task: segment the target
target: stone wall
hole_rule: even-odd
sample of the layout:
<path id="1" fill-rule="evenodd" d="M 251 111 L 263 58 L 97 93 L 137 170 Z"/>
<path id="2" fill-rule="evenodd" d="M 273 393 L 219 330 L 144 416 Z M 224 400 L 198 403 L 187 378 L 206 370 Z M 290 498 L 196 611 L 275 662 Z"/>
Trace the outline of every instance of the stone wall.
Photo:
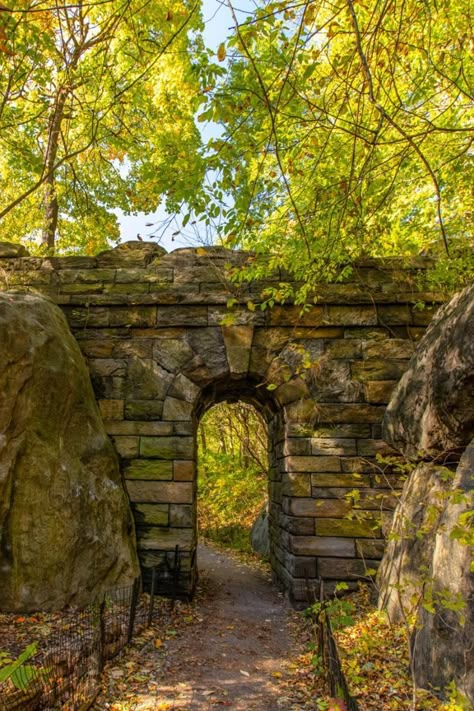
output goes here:
<path id="1" fill-rule="evenodd" d="M 122 469 L 136 521 L 139 554 L 146 581 L 150 564 L 169 567 L 179 544 L 182 593 L 191 591 L 194 583 L 196 535 L 196 428 L 201 413 L 218 401 L 242 399 L 254 403 L 268 423 L 270 462 L 269 473 L 271 560 L 275 577 L 296 603 L 306 600 L 306 580 L 326 579 L 328 587 L 343 579 L 353 585 L 371 568 L 376 568 L 383 552 L 382 528 L 394 505 L 399 476 L 388 469 L 382 474 L 374 457 L 390 451 L 381 439 L 381 422 L 386 405 L 437 305 L 434 295 L 417 293 L 416 280 L 428 264 L 422 259 L 409 262 L 368 260 L 357 265 L 351 277 L 341 283 L 320 286 L 317 303 L 303 313 L 295 305 L 280 305 L 264 312 L 258 306 L 263 291 L 288 277 L 279 273 L 267 282 L 238 288 L 228 282 L 229 268 L 237 269 L 247 256 L 220 249 L 183 249 L 167 254 L 155 244 L 132 242 L 94 257 L 39 258 L 13 255 L 0 259 L 0 287 L 4 290 L 34 290 L 50 296 L 63 310 L 89 366 L 94 389 L 107 430 L 121 458 Z M 302 352 L 310 354 L 313 366 L 306 369 Z M 428 303 L 421 311 L 414 305 L 422 299 Z M 358 494 L 349 501 L 348 494 L 355 489 Z"/>

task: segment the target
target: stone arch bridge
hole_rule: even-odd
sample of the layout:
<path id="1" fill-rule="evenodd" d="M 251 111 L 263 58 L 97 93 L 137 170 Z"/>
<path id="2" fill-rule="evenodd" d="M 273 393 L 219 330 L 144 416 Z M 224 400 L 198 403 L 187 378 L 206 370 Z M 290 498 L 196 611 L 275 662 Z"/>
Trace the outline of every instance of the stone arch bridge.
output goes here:
<path id="1" fill-rule="evenodd" d="M 17 255 L 0 259 L 0 288 L 4 290 L 34 290 L 49 296 L 63 311 L 87 361 L 102 418 L 117 450 L 136 523 L 138 549 L 145 580 L 151 566 L 171 567 L 178 544 L 180 560 L 180 592 L 191 593 L 195 578 L 196 522 L 196 428 L 202 412 L 219 401 L 240 399 L 253 403 L 266 420 L 269 439 L 269 511 L 272 569 L 276 580 L 295 604 L 306 600 L 306 581 L 325 580 L 329 588 L 341 579 L 353 585 L 381 560 L 383 549 L 383 527 L 395 503 L 394 491 L 401 486 L 398 473 L 376 462 L 376 455 L 389 453 L 381 437 L 381 421 L 390 396 L 436 307 L 436 298 L 416 290 L 417 277 L 427 268 L 423 258 L 403 264 L 398 260 L 360 262 L 345 282 L 320 286 L 316 303 L 303 313 L 297 305 L 279 305 L 264 311 L 258 307 L 263 290 L 289 278 L 279 272 L 269 281 L 236 289 L 228 280 L 228 270 L 237 268 L 248 257 L 219 248 L 178 250 L 169 254 L 153 243 L 130 242 L 94 257 L 41 258 Z M 422 310 L 415 308 L 420 299 L 428 303 Z"/>

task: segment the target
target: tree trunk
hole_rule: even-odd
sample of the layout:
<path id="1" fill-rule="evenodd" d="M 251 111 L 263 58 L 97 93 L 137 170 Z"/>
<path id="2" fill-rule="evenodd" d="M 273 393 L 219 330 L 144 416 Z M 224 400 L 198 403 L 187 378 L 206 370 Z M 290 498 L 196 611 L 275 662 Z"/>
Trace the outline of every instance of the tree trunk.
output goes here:
<path id="1" fill-rule="evenodd" d="M 65 105 L 68 95 L 68 89 L 62 86 L 58 91 L 53 107 L 49 122 L 48 142 L 46 151 L 44 167 L 46 176 L 45 183 L 45 189 L 43 201 L 44 213 L 44 222 L 41 239 L 42 244 L 46 245 L 49 251 L 54 251 L 59 208 L 55 186 L 55 165 L 57 156 L 61 126 L 64 114 Z"/>

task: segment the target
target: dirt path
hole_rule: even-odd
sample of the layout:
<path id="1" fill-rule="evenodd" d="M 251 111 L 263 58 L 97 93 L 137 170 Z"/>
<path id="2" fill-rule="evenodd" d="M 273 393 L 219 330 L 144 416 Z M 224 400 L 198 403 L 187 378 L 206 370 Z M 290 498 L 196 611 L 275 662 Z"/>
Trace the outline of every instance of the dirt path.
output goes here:
<path id="1" fill-rule="evenodd" d="M 294 614 L 281 594 L 276 592 L 267 574 L 241 563 L 225 554 L 200 545 L 198 552 L 198 564 L 200 575 L 197 598 L 185 629 L 179 629 L 175 636 L 168 634 L 162 648 L 150 640 L 148 653 L 140 652 L 140 676 L 136 672 L 136 661 L 128 664 L 125 659 L 122 665 L 131 670 L 131 680 L 147 676 L 147 692 L 136 695 L 129 705 L 120 706 L 110 702 L 114 697 L 110 695 L 95 708 L 130 709 L 136 711 L 207 711 L 211 709 L 228 708 L 234 711 L 290 711 L 317 707 L 307 705 L 308 699 L 289 698 L 286 687 L 282 686 L 287 673 L 290 658 L 296 651 L 290 635 L 290 627 Z M 112 668 L 108 674 L 113 686 L 114 680 L 123 688 L 128 687 L 123 676 L 123 668 Z"/>

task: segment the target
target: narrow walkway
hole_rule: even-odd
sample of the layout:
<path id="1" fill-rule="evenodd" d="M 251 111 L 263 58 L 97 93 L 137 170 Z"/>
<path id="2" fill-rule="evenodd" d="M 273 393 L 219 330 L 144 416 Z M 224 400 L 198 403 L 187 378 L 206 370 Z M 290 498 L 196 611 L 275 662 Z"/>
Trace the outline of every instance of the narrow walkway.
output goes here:
<path id="1" fill-rule="evenodd" d="M 232 711 L 297 711 L 316 707 L 306 693 L 299 693 L 299 683 L 285 684 L 291 664 L 300 650 L 290 636 L 291 624 L 295 614 L 282 595 L 275 590 L 267 574 L 242 563 L 229 555 L 201 545 L 198 550 L 198 564 L 200 577 L 196 599 L 176 621 L 176 629 L 167 629 L 160 641 L 150 629 L 148 641 L 139 647 L 134 645 L 124 657 L 106 669 L 104 694 L 99 697 L 93 710 L 134 711 L 207 711 L 227 707 Z"/>
<path id="2" fill-rule="evenodd" d="M 287 603 L 273 588 L 270 581 L 264 574 L 236 561 L 224 554 L 200 545 L 198 552 L 198 565 L 200 573 L 199 623 L 189 629 L 187 634 L 171 643 L 159 684 L 160 698 L 176 701 L 172 709 L 207 709 L 218 704 L 239 711 L 281 711 L 277 682 L 290 650 Z"/>

